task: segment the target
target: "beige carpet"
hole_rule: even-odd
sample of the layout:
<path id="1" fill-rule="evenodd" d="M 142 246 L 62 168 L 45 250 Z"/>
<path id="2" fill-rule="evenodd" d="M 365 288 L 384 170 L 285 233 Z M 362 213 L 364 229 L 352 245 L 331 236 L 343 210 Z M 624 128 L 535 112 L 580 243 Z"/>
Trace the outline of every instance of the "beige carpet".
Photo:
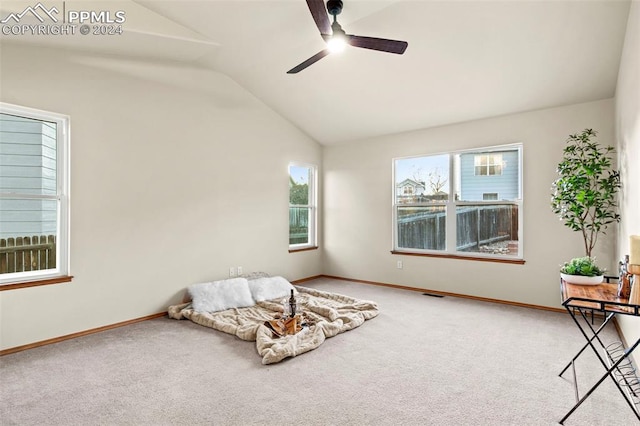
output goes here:
<path id="1" fill-rule="evenodd" d="M 381 315 L 358 328 L 327 340 L 321 348 L 275 365 L 262 365 L 254 344 L 189 322 L 162 318 L 14 354 L 0 358 L 0 425 L 162 425 L 176 424 L 213 425 L 554 425 L 575 401 L 569 373 L 565 379 L 557 375 L 584 341 L 568 315 L 449 297 L 436 298 L 409 291 L 321 278 L 303 285 L 379 302 Z M 566 425 L 627 425 L 639 423 L 609 379 L 567 420 Z M 602 369 L 589 352 L 579 359 L 578 370 L 582 390 L 595 381 Z M 614 327 L 605 334 L 606 341 L 618 340 Z"/>

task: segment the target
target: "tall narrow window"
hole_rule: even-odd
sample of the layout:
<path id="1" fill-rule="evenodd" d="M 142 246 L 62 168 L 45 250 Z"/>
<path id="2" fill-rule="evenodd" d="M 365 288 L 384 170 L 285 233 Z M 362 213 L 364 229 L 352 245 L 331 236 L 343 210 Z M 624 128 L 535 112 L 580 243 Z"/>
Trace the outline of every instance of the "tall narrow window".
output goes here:
<path id="1" fill-rule="evenodd" d="M 289 166 L 289 244 L 290 250 L 302 249 L 316 247 L 316 219 L 317 215 L 316 202 L 316 168 L 312 165 L 291 163 Z"/>
<path id="2" fill-rule="evenodd" d="M 51 278 L 68 275 L 68 127 L 69 120 L 67 116 L 0 103 L 0 285 Z"/>
<path id="3" fill-rule="evenodd" d="M 458 256 L 514 258 L 522 259 L 522 219 L 522 195 L 521 144 L 433 155 L 396 159 L 394 163 L 394 250 L 401 252 L 415 252 L 451 254 Z M 412 188 L 413 192 L 405 189 Z"/>

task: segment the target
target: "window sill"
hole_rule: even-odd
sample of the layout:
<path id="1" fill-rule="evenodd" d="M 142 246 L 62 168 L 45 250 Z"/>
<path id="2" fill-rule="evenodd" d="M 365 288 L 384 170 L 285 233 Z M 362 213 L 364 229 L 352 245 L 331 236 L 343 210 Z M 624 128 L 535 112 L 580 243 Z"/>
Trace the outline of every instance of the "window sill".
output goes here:
<path id="1" fill-rule="evenodd" d="M 422 253 L 399 251 L 392 250 L 391 253 L 395 255 L 422 256 L 420 257 L 435 257 L 453 259 L 476 261 L 517 264 L 521 265 L 525 264 L 525 259 L 499 258 L 490 257 L 472 256 L 466 256 L 450 254 L 426 253 Z"/>
<path id="2" fill-rule="evenodd" d="M 289 249 L 288 251 L 289 253 L 300 252 L 304 251 L 317 250 L 318 248 L 318 246 L 313 246 L 309 247 L 305 247 Z"/>
<path id="3" fill-rule="evenodd" d="M 57 284 L 67 282 L 71 282 L 74 276 L 65 276 L 67 275 L 53 278 L 21 282 L 11 284 L 4 284 L 0 285 L 0 291 L 11 290 L 22 288 L 41 286 Z"/>

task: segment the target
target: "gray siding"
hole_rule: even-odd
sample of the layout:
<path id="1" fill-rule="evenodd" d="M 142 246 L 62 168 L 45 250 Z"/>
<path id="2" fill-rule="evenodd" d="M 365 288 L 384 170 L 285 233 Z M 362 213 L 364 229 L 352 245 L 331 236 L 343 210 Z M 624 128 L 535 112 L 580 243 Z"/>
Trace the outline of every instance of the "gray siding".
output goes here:
<path id="1" fill-rule="evenodd" d="M 519 190 L 519 167 L 518 150 L 506 150 L 508 151 L 477 152 L 461 154 L 460 159 L 461 187 L 461 200 L 466 201 L 483 201 L 483 194 L 498 193 L 498 200 L 515 200 L 520 197 Z M 502 169 L 502 174 L 490 176 L 484 175 L 475 175 L 474 157 L 481 154 L 502 154 L 503 160 L 505 165 Z"/>
<path id="2" fill-rule="evenodd" d="M 0 114 L 0 192 L 35 195 L 56 195 L 56 124 L 4 114 Z M 0 238 L 37 235 L 55 234 L 57 222 L 57 202 L 53 200 L 2 198 L 0 202 Z"/>

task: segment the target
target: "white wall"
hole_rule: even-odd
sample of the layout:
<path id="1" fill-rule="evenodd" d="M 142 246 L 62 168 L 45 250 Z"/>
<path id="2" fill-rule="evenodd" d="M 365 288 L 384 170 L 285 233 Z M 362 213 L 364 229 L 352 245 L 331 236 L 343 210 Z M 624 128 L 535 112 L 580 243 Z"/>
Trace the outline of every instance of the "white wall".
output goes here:
<path id="1" fill-rule="evenodd" d="M 617 258 L 621 259 L 625 254 L 629 254 L 629 235 L 640 235 L 640 58 L 638 54 L 640 50 L 640 2 L 632 2 L 628 22 L 616 93 L 615 114 L 616 134 L 619 150 L 619 162 L 623 187 L 620 199 L 620 209 L 622 220 L 620 224 L 617 251 Z M 627 342 L 631 344 L 640 338 L 640 318 L 619 315 L 618 322 Z M 635 354 L 636 365 L 640 365 L 640 355 L 637 350 Z"/>
<path id="2" fill-rule="evenodd" d="M 324 148 L 325 184 L 324 188 L 325 250 L 324 270 L 326 274 L 551 307 L 560 307 L 559 280 L 559 264 L 584 253 L 581 235 L 564 226 L 553 214 L 550 207 L 551 184 L 556 177 L 555 168 L 561 157 L 567 136 L 588 127 L 599 131 L 599 142 L 614 145 L 613 99 L 531 112 L 388 136 Z M 523 142 L 524 242 L 525 265 L 520 265 L 425 257 L 392 255 L 392 158 L 397 157 L 437 153 L 454 150 L 490 146 L 515 142 Z M 614 243 L 603 239 L 596 248 L 595 253 L 601 265 L 615 272 Z M 403 260 L 404 269 L 396 269 L 396 260 Z"/>
<path id="3" fill-rule="evenodd" d="M 581 237 L 562 225 L 549 209 L 550 187 L 566 136 L 590 126 L 599 131 L 601 143 L 618 143 L 623 182 L 640 182 L 637 164 L 640 153 L 638 57 L 640 12 L 638 3 L 632 3 L 615 104 L 612 99 L 416 131 L 322 148 L 223 75 L 169 64 L 110 59 L 2 44 L 0 67 L 0 101 L 68 114 L 72 117 L 71 264 L 74 279 L 71 283 L 0 292 L 0 350 L 160 312 L 180 298 L 184 287 L 194 282 L 225 277 L 230 266 L 243 266 L 245 271 L 261 270 L 295 279 L 322 273 L 539 305 L 559 307 L 558 264 L 582 252 Z M 394 157 L 425 154 L 514 142 L 524 143 L 524 265 L 391 255 L 391 162 Z M 321 164 L 324 224 L 322 250 L 288 254 L 287 249 L 287 165 L 290 160 Z M 620 236 L 640 232 L 640 188 L 626 184 L 622 192 Z M 601 263 L 614 272 L 616 260 L 628 251 L 628 240 L 622 236 L 616 244 L 603 239 L 595 251 Z M 629 342 L 640 334 L 638 321 L 622 317 L 620 323 Z M 397 259 L 405 262 L 402 270 L 395 269 Z"/>
<path id="4" fill-rule="evenodd" d="M 75 278 L 69 283 L 0 292 L 0 346 L 1 350 L 161 312 L 170 304 L 179 301 L 183 288 L 192 283 L 226 277 L 230 266 L 242 266 L 245 272 L 264 271 L 295 279 L 321 274 L 321 250 L 288 254 L 288 162 L 293 160 L 321 165 L 321 147 L 260 102 L 233 81 L 220 74 L 158 63 L 98 58 L 58 51 L 3 44 L 0 74 L 0 101 L 71 115 L 71 272 Z"/>

